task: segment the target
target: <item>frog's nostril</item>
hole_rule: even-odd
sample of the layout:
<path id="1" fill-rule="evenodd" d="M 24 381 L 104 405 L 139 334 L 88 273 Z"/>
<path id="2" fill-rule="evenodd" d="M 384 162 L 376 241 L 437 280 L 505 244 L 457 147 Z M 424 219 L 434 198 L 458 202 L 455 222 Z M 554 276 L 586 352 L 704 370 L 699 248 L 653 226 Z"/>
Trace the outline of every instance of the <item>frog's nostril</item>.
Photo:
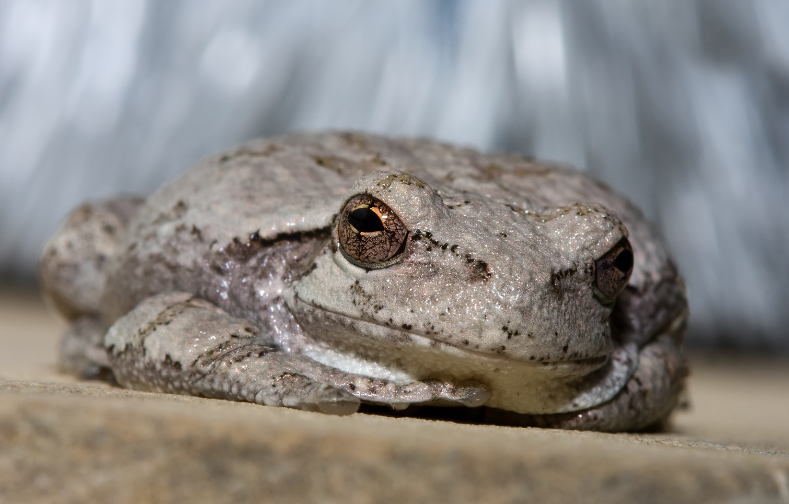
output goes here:
<path id="1" fill-rule="evenodd" d="M 613 301 L 618 294 L 622 291 L 627 284 L 633 268 L 634 260 L 631 246 L 627 238 L 622 238 L 615 246 L 604 255 L 596 261 L 595 274 L 595 282 L 598 290 L 607 301 Z"/>

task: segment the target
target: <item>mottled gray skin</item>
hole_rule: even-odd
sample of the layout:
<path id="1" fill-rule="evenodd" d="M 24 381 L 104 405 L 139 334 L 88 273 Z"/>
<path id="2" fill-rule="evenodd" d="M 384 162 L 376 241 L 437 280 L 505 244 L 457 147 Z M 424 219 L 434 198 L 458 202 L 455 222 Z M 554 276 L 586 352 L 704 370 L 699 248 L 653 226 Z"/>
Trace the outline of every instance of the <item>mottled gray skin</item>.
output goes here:
<path id="1" fill-rule="evenodd" d="M 676 404 L 687 369 L 679 352 L 688 311 L 683 285 L 662 243 L 635 206 L 600 183 L 575 170 L 507 154 L 488 154 L 422 139 L 389 139 L 360 133 L 296 134 L 254 141 L 204 161 L 129 211 L 109 202 L 92 204 L 94 219 L 71 220 L 49 243 L 41 260 L 44 290 L 61 312 L 76 322 L 63 344 L 63 367 L 73 373 L 93 376 L 109 369 L 120 384 L 132 388 L 215 397 L 343 414 L 355 412 L 361 402 L 404 408 L 412 404 L 485 407 L 482 420 L 512 424 L 615 431 L 640 429 L 665 419 Z M 348 199 L 366 193 L 387 204 L 409 231 L 397 262 L 377 270 L 352 264 L 339 249 L 337 216 Z M 602 297 L 595 283 L 595 263 L 626 236 L 633 247 L 634 269 L 626 288 L 613 300 Z M 57 273 L 96 261 L 95 235 L 109 221 L 123 222 L 99 252 L 108 259 L 81 276 L 78 284 L 94 293 L 88 302 L 76 295 L 73 276 Z"/>

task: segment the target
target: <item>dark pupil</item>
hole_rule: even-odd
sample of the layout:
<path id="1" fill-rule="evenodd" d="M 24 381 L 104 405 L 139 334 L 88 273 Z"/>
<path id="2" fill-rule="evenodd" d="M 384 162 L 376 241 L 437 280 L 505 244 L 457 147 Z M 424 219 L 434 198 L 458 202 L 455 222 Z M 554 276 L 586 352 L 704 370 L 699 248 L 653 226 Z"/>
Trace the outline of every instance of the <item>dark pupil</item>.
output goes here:
<path id="1" fill-rule="evenodd" d="M 376 213 L 368 208 L 358 208 L 350 213 L 348 216 L 348 222 L 360 232 L 369 232 L 382 231 L 384 230 L 383 223 Z"/>
<path id="2" fill-rule="evenodd" d="M 626 273 L 630 270 L 633 265 L 633 257 L 632 253 L 628 250 L 623 250 L 616 258 L 613 263 L 615 267 L 624 273 Z"/>

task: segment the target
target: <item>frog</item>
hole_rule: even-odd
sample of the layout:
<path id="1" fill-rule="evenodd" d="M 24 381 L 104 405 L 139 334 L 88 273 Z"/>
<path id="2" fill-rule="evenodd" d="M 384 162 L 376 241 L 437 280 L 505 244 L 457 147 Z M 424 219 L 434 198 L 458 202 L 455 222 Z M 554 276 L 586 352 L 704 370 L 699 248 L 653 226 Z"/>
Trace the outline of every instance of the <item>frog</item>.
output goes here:
<path id="1" fill-rule="evenodd" d="M 251 141 L 207 158 L 146 198 L 122 197 L 78 206 L 43 248 L 39 275 L 45 298 L 71 323 L 61 343 L 61 369 L 79 377 L 109 380 L 130 389 L 240 401 L 341 415 L 382 408 L 393 413 L 432 410 L 472 414 L 474 420 L 494 424 L 605 431 L 637 431 L 664 423 L 678 403 L 689 370 L 682 351 L 688 308 L 684 285 L 668 249 L 641 211 L 623 196 L 578 169 L 517 154 L 481 151 L 425 138 L 396 138 L 356 132 L 300 132 Z"/>

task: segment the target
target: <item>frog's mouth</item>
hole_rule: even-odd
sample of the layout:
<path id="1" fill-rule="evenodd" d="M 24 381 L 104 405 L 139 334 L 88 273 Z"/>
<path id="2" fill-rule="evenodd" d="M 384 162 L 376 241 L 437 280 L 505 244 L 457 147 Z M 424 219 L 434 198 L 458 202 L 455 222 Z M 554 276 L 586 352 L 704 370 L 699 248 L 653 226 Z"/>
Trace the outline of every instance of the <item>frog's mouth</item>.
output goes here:
<path id="1" fill-rule="evenodd" d="M 613 397 L 625 384 L 638 366 L 638 350 L 634 344 L 617 347 L 609 353 L 582 359 L 538 362 L 467 349 L 431 339 L 425 335 L 347 316 L 306 301 L 290 290 L 284 293 L 287 303 L 312 342 L 303 350 L 304 354 L 324 364 L 344 371 L 393 381 L 398 384 L 433 378 L 451 379 L 458 381 L 474 380 L 489 384 L 493 395 L 486 405 L 523 413 L 537 414 L 574 411 L 595 406 Z"/>
<path id="2" fill-rule="evenodd" d="M 587 374 L 605 365 L 613 353 L 609 347 L 602 354 L 575 359 L 532 359 L 457 346 L 449 342 L 432 339 L 427 335 L 412 329 L 405 329 L 371 320 L 355 317 L 335 311 L 306 300 L 293 293 L 288 302 L 301 323 L 308 327 L 312 325 L 310 321 L 319 313 L 323 314 L 323 318 L 331 319 L 336 327 L 351 329 L 374 338 L 380 338 L 383 342 L 390 343 L 386 347 L 422 347 L 443 353 L 450 352 L 454 354 L 491 359 L 495 361 L 516 361 L 557 374 Z M 331 339 L 319 335 L 318 339 L 323 340 Z M 360 345 L 367 346 L 369 337 Z M 324 330 L 322 334 L 331 333 Z M 304 316 L 310 314 L 309 318 Z"/>

